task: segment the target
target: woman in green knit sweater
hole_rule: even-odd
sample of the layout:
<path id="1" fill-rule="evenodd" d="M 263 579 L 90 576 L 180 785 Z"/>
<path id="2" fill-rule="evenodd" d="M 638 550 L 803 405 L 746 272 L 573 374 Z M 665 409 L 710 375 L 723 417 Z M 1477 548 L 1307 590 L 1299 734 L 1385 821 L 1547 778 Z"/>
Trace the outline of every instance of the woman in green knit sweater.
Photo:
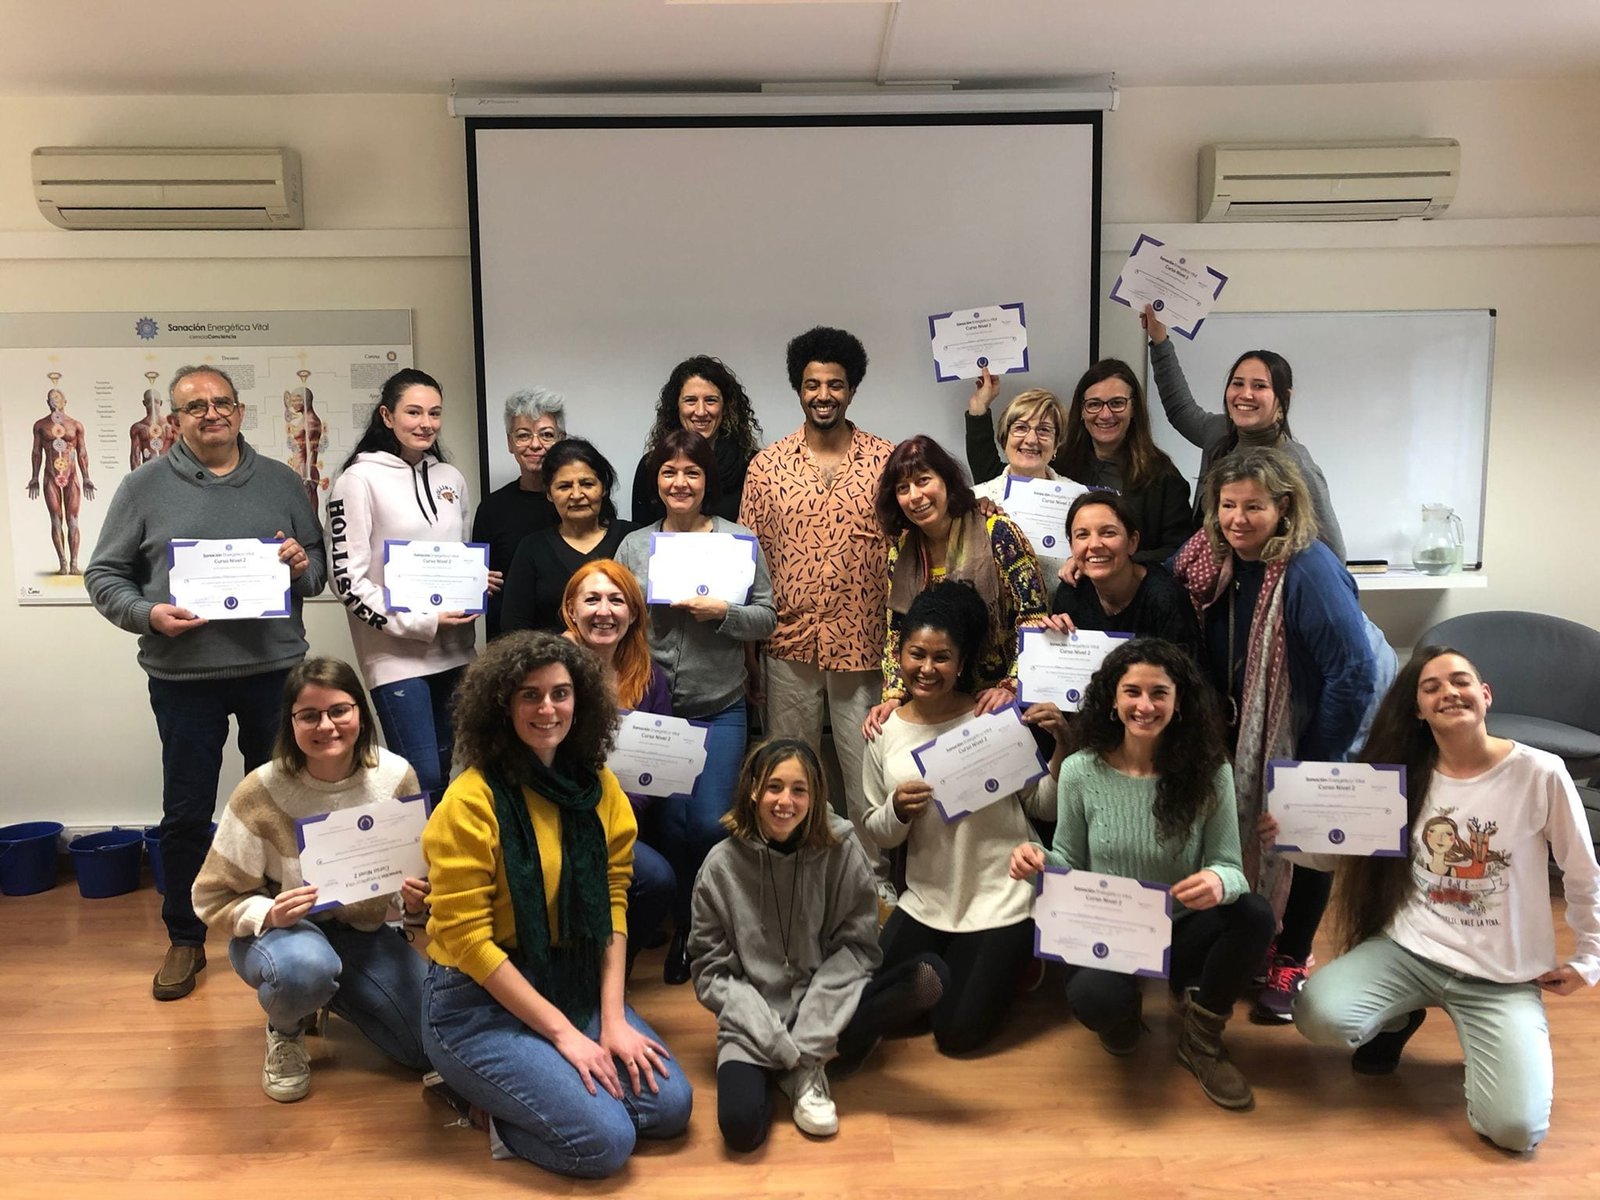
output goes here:
<path id="1" fill-rule="evenodd" d="M 1025 842 L 1012 853 L 1011 877 L 1028 879 L 1050 864 L 1168 885 L 1174 911 L 1169 985 L 1184 1001 L 1177 1060 L 1195 1074 L 1207 1096 L 1223 1108 L 1252 1108 L 1254 1093 L 1220 1042 L 1234 1004 L 1273 937 L 1275 920 L 1267 902 L 1248 888 L 1242 870 L 1232 775 L 1215 697 L 1188 653 L 1161 639 L 1139 638 L 1112 651 L 1092 679 L 1072 731 L 1077 750 L 1062 765 L 1059 777 L 1058 818 L 1053 850 Z M 1097 1033 L 1108 1053 L 1130 1055 L 1142 1033 L 1140 979 L 1134 976 L 1080 966 L 1070 975 L 1066 996 L 1077 1020 Z"/>

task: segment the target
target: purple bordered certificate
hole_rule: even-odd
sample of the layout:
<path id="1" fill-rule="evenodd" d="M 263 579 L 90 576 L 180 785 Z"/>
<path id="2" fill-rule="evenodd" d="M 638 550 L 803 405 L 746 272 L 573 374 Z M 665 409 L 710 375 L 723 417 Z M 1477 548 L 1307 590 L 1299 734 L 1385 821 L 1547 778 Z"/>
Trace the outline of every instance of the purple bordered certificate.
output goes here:
<path id="1" fill-rule="evenodd" d="M 911 751 L 920 775 L 931 785 L 935 804 L 946 822 L 954 821 L 1004 799 L 1037 782 L 1047 771 L 1031 733 L 1021 721 L 1019 707 L 1013 702 L 986 715 L 976 716 Z"/>
<path id="2" fill-rule="evenodd" d="M 1024 303 L 1016 302 L 934 314 L 928 318 L 936 381 L 943 382 L 979 377 L 985 368 L 995 375 L 1025 372 L 1029 369 Z"/>
<path id="3" fill-rule="evenodd" d="M 614 746 L 606 762 L 628 794 L 665 798 L 688 796 L 705 767 L 709 727 L 706 723 L 633 710 L 623 710 Z"/>
<path id="4" fill-rule="evenodd" d="M 487 599 L 489 544 L 468 542 L 384 539 L 384 593 L 386 610 L 392 612 L 458 612 L 474 614 L 485 612 Z"/>
<path id="5" fill-rule="evenodd" d="M 1123 974 L 1164 978 L 1170 974 L 1172 902 L 1167 886 L 1082 870 L 1046 867 L 1040 877 L 1039 892 L 1034 905 L 1035 957 Z"/>
<path id="6" fill-rule="evenodd" d="M 1070 557 L 1067 544 L 1066 516 L 1075 498 L 1091 490 L 1068 478 L 1040 479 L 1007 474 L 1001 504 L 1004 511 L 1026 534 L 1034 548 L 1040 553 L 1062 559 Z"/>
<path id="7" fill-rule="evenodd" d="M 290 615 L 290 568 L 278 558 L 283 539 L 241 538 L 233 539 L 172 539 L 168 547 L 169 602 L 207 620 L 285 618 Z"/>
<path id="8" fill-rule="evenodd" d="M 1024 705 L 1042 702 L 1053 702 L 1064 712 L 1079 712 L 1090 679 L 1112 649 L 1131 638 L 1132 634 L 1082 630 L 1067 634 L 1039 628 L 1019 629 L 1018 678 L 1017 702 Z"/>
<path id="9" fill-rule="evenodd" d="M 1204 319 L 1212 309 L 1227 281 L 1227 276 L 1191 255 L 1167 247 L 1157 239 L 1141 233 L 1110 294 L 1112 301 L 1141 310 L 1147 304 L 1151 305 L 1159 318 L 1172 331 L 1192 340 Z"/>
<path id="10" fill-rule="evenodd" d="M 675 533 L 657 531 L 651 534 L 647 576 L 648 581 L 647 604 L 669 604 L 698 597 L 716 599 L 732 604 L 747 604 L 756 574 L 757 539 L 752 535 L 723 532 Z"/>
<path id="11" fill-rule="evenodd" d="M 299 819 L 295 823 L 302 877 L 319 890 L 312 912 L 395 894 L 406 877 L 425 878 L 427 867 L 420 840 L 427 820 L 425 796 L 419 793 Z"/>
<path id="12" fill-rule="evenodd" d="M 1279 824 L 1274 850 L 1318 854 L 1378 857 L 1403 857 L 1409 853 L 1409 829 L 1406 768 L 1401 764 L 1334 763 L 1270 760 L 1267 772 L 1267 809 Z"/>

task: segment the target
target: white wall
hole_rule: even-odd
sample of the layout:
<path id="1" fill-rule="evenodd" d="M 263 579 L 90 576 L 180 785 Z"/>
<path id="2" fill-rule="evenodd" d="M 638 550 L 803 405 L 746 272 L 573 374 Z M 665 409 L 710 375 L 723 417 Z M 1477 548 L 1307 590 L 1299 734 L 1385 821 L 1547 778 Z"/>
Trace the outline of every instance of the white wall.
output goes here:
<path id="1" fill-rule="evenodd" d="M 438 97 L 303 96 L 0 99 L 0 305 L 11 312 L 180 308 L 411 307 L 417 358 L 447 389 L 445 438 L 472 479 L 477 464 L 469 268 L 462 257 L 299 258 L 307 242 L 286 235 L 282 256 L 239 258 L 37 259 L 37 239 L 16 236 L 50 230 L 33 203 L 27 153 L 46 144 L 285 144 L 303 155 L 308 227 L 319 230 L 459 229 L 466 225 L 462 131 Z M 1600 566 L 1587 534 L 1600 416 L 1587 366 L 1600 278 L 1600 246 L 1228 251 L 1230 307 L 1255 310 L 1495 307 L 1499 311 L 1486 541 L 1491 587 L 1484 591 L 1374 597 L 1368 608 L 1401 647 L 1443 616 L 1473 608 L 1518 607 L 1550 611 L 1600 627 Z M 1452 135 L 1463 143 L 1463 181 L 1451 218 L 1600 216 L 1600 82 L 1128 90 L 1106 122 L 1105 219 L 1111 224 L 1192 222 L 1195 150 L 1207 140 Z M 81 825 L 155 821 L 159 811 L 159 750 L 132 639 L 85 608 L 8 608 L 0 626 L 0 668 L 18 718 L 0 725 L 0 821 L 50 817 Z M 1139 331 L 1126 308 L 1103 306 L 1102 352 L 1140 361 Z M 309 636 L 318 652 L 349 653 L 342 610 L 320 603 L 308 609 Z M 1127 248 L 1107 246 L 1103 266 L 1108 284 Z M 200 245 L 202 240 L 174 232 L 159 247 Z M 0 579 L 12 579 L 9 547 L 0 544 Z M 1355 369 L 1351 386 L 1382 388 Z"/>

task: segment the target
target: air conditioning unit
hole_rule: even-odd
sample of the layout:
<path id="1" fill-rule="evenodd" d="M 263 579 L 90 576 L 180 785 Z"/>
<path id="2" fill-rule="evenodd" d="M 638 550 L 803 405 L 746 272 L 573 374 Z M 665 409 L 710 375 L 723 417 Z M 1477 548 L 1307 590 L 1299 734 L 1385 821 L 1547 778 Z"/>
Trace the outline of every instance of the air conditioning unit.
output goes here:
<path id="1" fill-rule="evenodd" d="M 1433 218 L 1443 213 L 1456 194 L 1460 168 L 1460 142 L 1442 138 L 1402 141 L 1310 143 L 1214 144 L 1200 148 L 1198 178 L 1198 214 L 1201 222 L 1386 220 L 1407 217 Z"/>
<path id="2" fill-rule="evenodd" d="M 32 153 L 34 188 L 40 210 L 51 223 L 70 230 L 103 229 L 142 230 L 297 229 L 304 228 L 299 155 L 291 150 L 275 148 L 234 149 L 42 147 Z"/>

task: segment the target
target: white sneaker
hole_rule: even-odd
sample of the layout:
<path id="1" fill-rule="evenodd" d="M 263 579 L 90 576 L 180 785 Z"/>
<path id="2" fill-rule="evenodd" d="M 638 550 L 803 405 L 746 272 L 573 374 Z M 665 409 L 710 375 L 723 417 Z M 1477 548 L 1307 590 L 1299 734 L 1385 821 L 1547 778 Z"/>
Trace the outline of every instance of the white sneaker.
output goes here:
<path id="1" fill-rule="evenodd" d="M 310 1085 L 310 1061 L 303 1034 L 285 1035 L 278 1032 L 269 1025 L 267 1029 L 267 1050 L 262 1072 L 262 1084 L 264 1092 L 275 1101 L 286 1103 L 300 1100 L 308 1094 Z"/>
<path id="2" fill-rule="evenodd" d="M 801 1131 L 814 1136 L 825 1137 L 835 1135 L 838 1129 L 838 1117 L 823 1067 L 819 1065 L 797 1067 L 780 1078 L 778 1087 L 791 1100 L 794 1122 Z"/>

